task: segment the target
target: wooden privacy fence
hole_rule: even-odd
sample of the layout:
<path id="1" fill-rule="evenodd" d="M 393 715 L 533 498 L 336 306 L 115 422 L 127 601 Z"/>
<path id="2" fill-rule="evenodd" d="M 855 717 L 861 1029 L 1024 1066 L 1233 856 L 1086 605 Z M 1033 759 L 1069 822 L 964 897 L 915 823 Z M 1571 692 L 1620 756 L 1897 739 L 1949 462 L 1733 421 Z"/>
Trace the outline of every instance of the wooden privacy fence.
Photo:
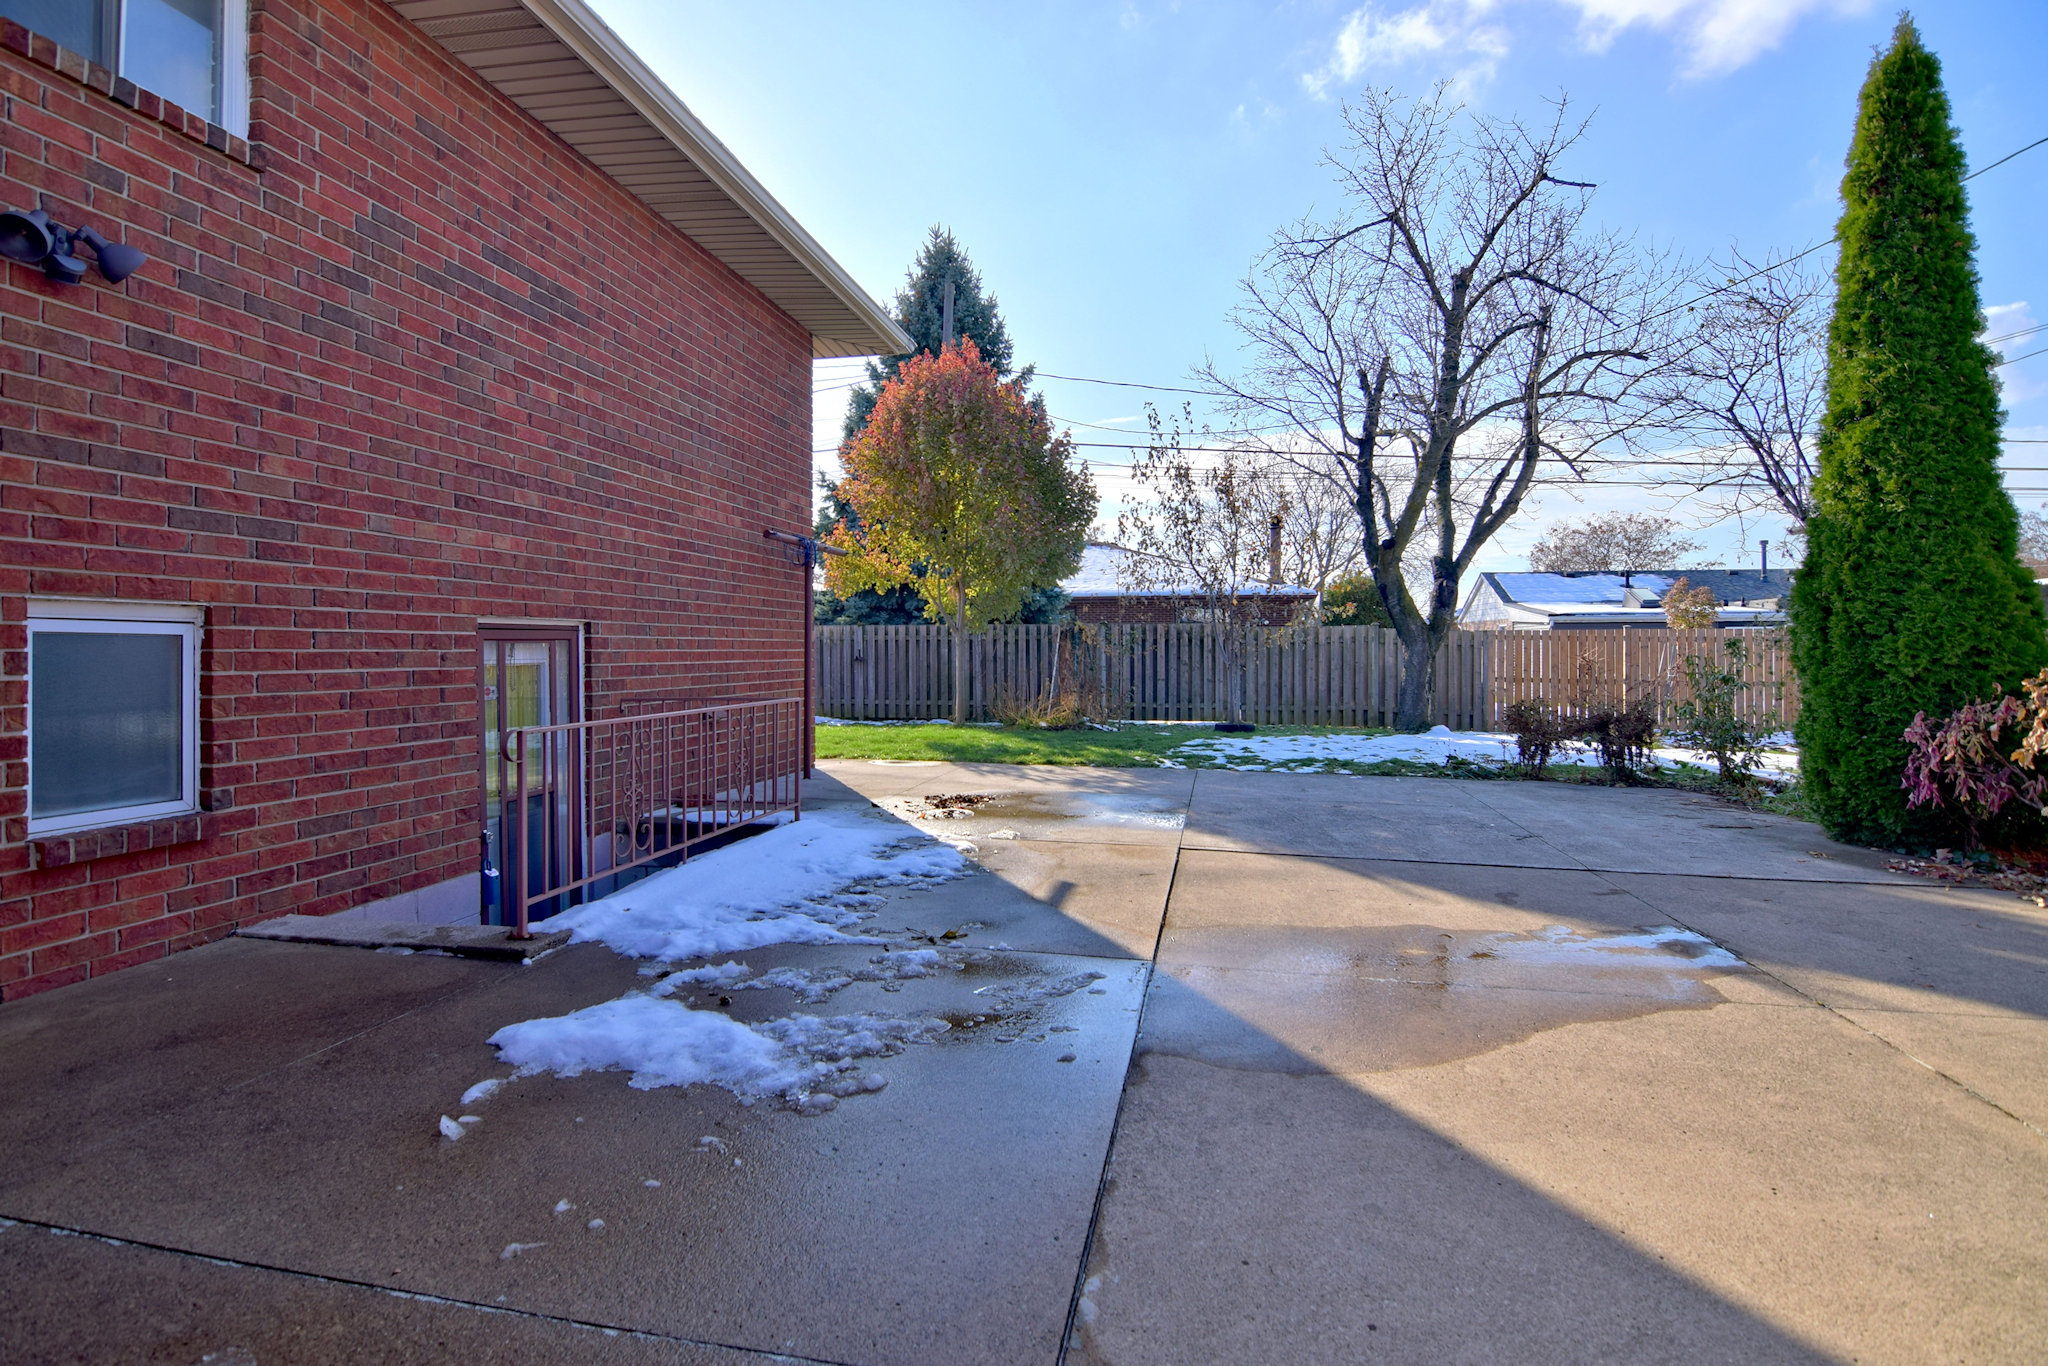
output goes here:
<path id="1" fill-rule="evenodd" d="M 1487 660 L 1495 711 L 1521 699 L 1540 700 L 1574 713 L 1648 700 L 1657 704 L 1661 721 L 1672 722 L 1677 704 L 1690 695 L 1684 661 L 1690 656 L 1725 662 L 1727 641 L 1741 640 L 1749 656 L 1736 705 L 1738 713 L 1750 719 L 1773 715 L 1788 728 L 1799 712 L 1799 691 L 1782 631 L 1710 629 L 1667 629 L 1488 632 Z"/>
<path id="2" fill-rule="evenodd" d="M 1788 726 L 1797 713 L 1798 694 L 1780 634 L 1712 629 L 1527 632 L 1453 632 L 1438 653 L 1433 723 L 1460 729 L 1496 729 L 1502 706 L 1529 697 L 1572 711 L 1650 699 L 1668 723 L 1687 690 L 1683 661 L 1689 654 L 1719 659 L 1725 641 L 1739 637 L 1750 647 L 1749 682 L 1737 704 L 1746 716 L 1774 713 Z M 1227 718 L 1231 683 L 1222 628 L 1202 625 L 1058 626 L 996 626 L 969 637 L 969 717 L 982 720 L 1057 692 L 1076 694 L 1091 715 L 1138 720 L 1212 721 Z M 1393 724 L 1403 654 L 1395 633 L 1375 626 L 1248 628 L 1237 633 L 1247 720 L 1266 725 L 1384 726 Z M 930 719 L 951 715 L 953 637 L 943 625 L 818 627 L 817 694 L 820 714 L 847 719 Z"/>

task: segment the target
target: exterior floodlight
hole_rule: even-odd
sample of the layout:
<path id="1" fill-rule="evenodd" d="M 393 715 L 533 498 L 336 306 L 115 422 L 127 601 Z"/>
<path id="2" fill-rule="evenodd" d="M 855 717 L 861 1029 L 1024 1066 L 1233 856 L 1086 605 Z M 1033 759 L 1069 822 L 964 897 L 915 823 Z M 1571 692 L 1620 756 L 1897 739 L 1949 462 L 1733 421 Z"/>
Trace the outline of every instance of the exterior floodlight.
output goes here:
<path id="1" fill-rule="evenodd" d="M 110 283 L 120 283 L 146 263 L 147 257 L 141 250 L 125 244 L 110 241 L 96 230 L 88 226 L 77 230 L 73 240 L 91 246 L 96 254 L 99 270 Z"/>
<path id="2" fill-rule="evenodd" d="M 23 264 L 37 265 L 46 257 L 55 245 L 46 214 L 41 209 L 27 212 L 10 211 L 0 216 L 0 256 Z"/>
<path id="3" fill-rule="evenodd" d="M 0 213 L 0 256 L 27 265 L 40 265 L 48 278 L 67 285 L 81 282 L 90 265 L 78 252 L 81 247 L 90 247 L 96 256 L 100 273 L 112 284 L 126 279 L 148 261 L 145 252 L 110 240 L 88 225 L 72 231 L 50 221 L 44 210 Z"/>

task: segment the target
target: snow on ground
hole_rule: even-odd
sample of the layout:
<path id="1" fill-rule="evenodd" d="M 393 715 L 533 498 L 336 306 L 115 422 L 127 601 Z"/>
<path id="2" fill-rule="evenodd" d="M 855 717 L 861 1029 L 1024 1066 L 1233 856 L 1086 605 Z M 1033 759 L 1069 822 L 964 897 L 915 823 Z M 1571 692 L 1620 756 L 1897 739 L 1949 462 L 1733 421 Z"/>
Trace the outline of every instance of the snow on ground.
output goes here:
<path id="1" fill-rule="evenodd" d="M 1188 740 L 1176 746 L 1172 754 L 1242 771 L 1314 770 L 1332 762 L 1369 764 L 1393 759 L 1438 766 L 1453 758 L 1498 766 L 1514 762 L 1518 749 L 1512 733 L 1452 730 L 1439 725 L 1420 735 L 1217 735 Z M 1761 776 L 1768 778 L 1796 775 L 1798 760 L 1788 734 L 1771 738 L 1772 749 L 1764 755 Z M 1652 752 L 1660 765 L 1689 764 L 1712 768 L 1712 756 L 1686 748 L 1661 746 Z M 1552 763 L 1598 767 L 1599 754 L 1588 746 L 1560 746 Z"/>
<path id="2" fill-rule="evenodd" d="M 738 952 L 780 943 L 861 942 L 847 932 L 877 903 L 870 888 L 926 884 L 962 874 L 970 865 L 957 850 L 893 819 L 875 813 L 826 808 L 764 834 L 729 845 L 536 924 L 538 930 L 571 930 L 571 943 L 603 942 L 625 956 L 671 961 Z"/>
<path id="3" fill-rule="evenodd" d="M 859 1067 L 863 1059 L 899 1053 L 906 1045 L 946 1031 L 943 1021 L 854 1015 L 826 1018 L 797 1015 L 749 1026 L 718 1013 L 643 993 L 636 993 L 562 1016 L 531 1020 L 503 1028 L 490 1037 L 503 1059 L 528 1074 L 546 1071 L 565 1078 L 596 1070 L 630 1071 L 630 1086 L 640 1089 L 707 1083 L 727 1088 L 746 1102 L 777 1096 L 804 1112 L 832 1109 L 839 1097 L 881 1089 L 884 1079 Z"/>
<path id="4" fill-rule="evenodd" d="M 805 986 L 799 997 L 812 1003 L 854 980 L 889 980 L 928 975 L 942 964 L 938 951 L 884 948 L 867 971 L 841 974 L 822 984 L 791 968 L 753 978 L 752 969 L 736 961 L 673 972 L 642 969 L 659 978 L 648 989 L 564 1015 L 528 1020 L 501 1028 L 489 1039 L 517 1078 L 547 1072 L 566 1077 L 599 1070 L 626 1071 L 636 1089 L 704 1083 L 722 1086 L 748 1103 L 772 1096 L 807 1114 L 831 1109 L 842 1096 L 880 1089 L 883 1079 L 859 1066 L 864 1059 L 889 1056 L 947 1030 L 943 1021 L 864 1014 L 823 1018 L 801 1014 L 750 1025 L 672 999 L 684 987 L 726 992 L 746 986 Z M 929 885 L 962 874 L 972 866 L 957 850 L 877 811 L 824 809 L 696 858 L 539 924 L 540 929 L 570 929 L 572 942 L 602 942 L 623 955 L 668 963 L 788 943 L 884 943 L 852 932 L 880 902 L 875 888 Z M 486 1100 L 503 1078 L 469 1088 L 464 1104 Z M 460 1127 L 444 1119 L 442 1133 L 459 1139 Z"/>

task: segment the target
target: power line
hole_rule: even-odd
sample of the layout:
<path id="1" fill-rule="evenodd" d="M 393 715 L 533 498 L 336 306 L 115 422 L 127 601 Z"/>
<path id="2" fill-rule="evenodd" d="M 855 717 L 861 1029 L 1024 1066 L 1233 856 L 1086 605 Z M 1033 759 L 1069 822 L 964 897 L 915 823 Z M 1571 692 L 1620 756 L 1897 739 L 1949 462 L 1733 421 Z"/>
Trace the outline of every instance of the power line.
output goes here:
<path id="1" fill-rule="evenodd" d="M 2048 346 L 2003 361 L 1991 368 L 2001 368 L 2041 355 L 2048 354 Z"/>
<path id="2" fill-rule="evenodd" d="M 2003 336 L 1986 336 L 1985 341 L 1985 346 L 1996 346 L 2001 342 L 2015 342 L 2024 336 L 2032 336 L 2044 328 L 2048 328 L 2048 322 L 2039 322 L 2030 328 L 2022 328 L 2017 332 L 2008 332 Z"/>
<path id="3" fill-rule="evenodd" d="M 1179 387 L 1151 385 L 1122 381 L 1053 374 L 1045 371 L 1037 371 L 1040 377 L 1051 379 L 1149 391 L 1179 393 L 1207 397 L 1216 397 L 1212 391 Z"/>
<path id="4" fill-rule="evenodd" d="M 1998 160 L 1967 175 L 1962 178 L 1965 182 L 2013 159 L 2025 152 L 2044 144 L 2048 144 L 2048 137 L 2044 137 L 2017 150 Z"/>

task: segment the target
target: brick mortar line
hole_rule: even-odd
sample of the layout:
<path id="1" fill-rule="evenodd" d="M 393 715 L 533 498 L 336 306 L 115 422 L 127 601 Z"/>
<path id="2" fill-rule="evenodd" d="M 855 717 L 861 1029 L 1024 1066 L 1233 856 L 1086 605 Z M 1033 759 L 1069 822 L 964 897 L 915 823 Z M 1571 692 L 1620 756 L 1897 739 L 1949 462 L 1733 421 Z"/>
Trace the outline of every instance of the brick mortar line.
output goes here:
<path id="1" fill-rule="evenodd" d="M 41 1230 L 53 1236 L 82 1237 L 116 1247 L 141 1249 L 196 1260 L 218 1266 L 271 1273 L 320 1284 L 355 1289 L 413 1301 L 532 1320 L 658 1342 L 736 1352 L 770 1361 L 799 1363 L 803 1366 L 854 1366 L 844 1361 L 771 1352 L 761 1349 L 501 1305 L 487 1304 L 432 1292 L 407 1290 L 364 1280 L 307 1271 L 291 1267 L 194 1251 L 168 1244 L 101 1233 L 22 1216 L 0 1215 L 0 1227 L 23 1227 Z"/>

